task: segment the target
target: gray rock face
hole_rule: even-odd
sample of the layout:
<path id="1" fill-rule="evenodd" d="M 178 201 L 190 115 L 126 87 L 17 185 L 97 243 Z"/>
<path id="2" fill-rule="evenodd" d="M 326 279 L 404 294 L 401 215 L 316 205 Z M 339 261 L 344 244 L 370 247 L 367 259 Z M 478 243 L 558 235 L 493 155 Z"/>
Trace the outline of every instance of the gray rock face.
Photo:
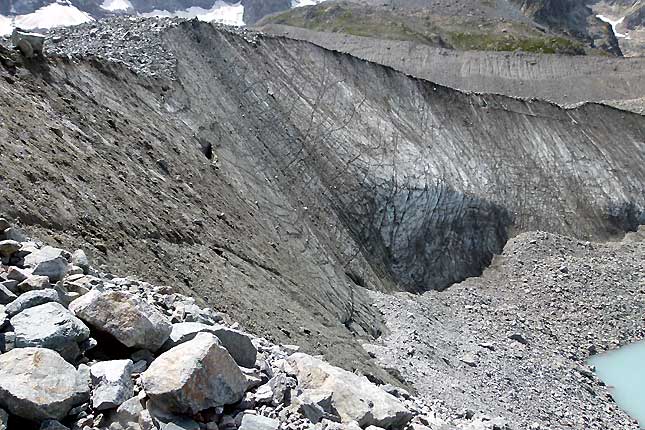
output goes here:
<path id="1" fill-rule="evenodd" d="M 335 415 L 344 423 L 355 421 L 362 427 L 373 425 L 384 428 L 404 426 L 413 416 L 398 399 L 369 382 L 366 378 L 333 366 L 306 354 L 296 352 L 287 359 L 295 371 L 300 388 L 305 396 L 310 396 L 317 400 L 305 402 L 309 404 L 316 403 L 324 413 Z M 324 402 L 325 396 L 331 396 L 331 402 Z M 325 404 L 330 409 L 324 410 Z"/>
<path id="2" fill-rule="evenodd" d="M 12 414 L 28 419 L 38 421 L 48 419 L 61 419 L 66 416 L 70 409 L 88 399 L 89 393 L 89 381 L 81 377 L 74 367 L 68 363 L 58 354 L 52 350 L 40 348 L 18 348 L 0 356 L 0 406 L 6 409 Z"/>
<path id="3" fill-rule="evenodd" d="M 47 246 L 46 246 L 41 249 L 26 256 L 24 260 L 25 266 L 32 268 L 34 275 L 47 276 L 51 281 L 55 282 L 61 280 L 66 271 L 68 262 L 64 255 L 64 250 Z"/>
<path id="4" fill-rule="evenodd" d="M 92 381 L 94 388 L 92 394 L 92 404 L 95 410 L 103 410 L 116 408 L 133 396 L 133 382 L 131 377 L 133 365 L 132 360 L 115 360 L 96 363 L 90 369 Z"/>
<path id="5" fill-rule="evenodd" d="M 90 334 L 89 328 L 80 320 L 73 315 L 59 303 L 51 302 L 27 309 L 16 315 L 10 320 L 16 334 L 15 346 L 19 348 L 30 347 L 38 347 L 52 349 L 58 352 L 66 359 L 74 359 L 80 352 L 78 343 L 88 339 Z"/>
<path id="6" fill-rule="evenodd" d="M 277 430 L 279 427 L 279 422 L 278 420 L 258 415 L 248 414 L 244 414 L 239 430 Z"/>
<path id="7" fill-rule="evenodd" d="M 235 403 L 242 399 L 246 386 L 246 381 L 241 371 L 226 349 L 219 345 L 217 338 L 209 333 L 200 333 L 192 340 L 177 346 L 159 356 L 142 375 L 143 386 L 150 399 L 161 409 L 169 412 L 183 414 L 193 414 L 208 408 Z"/>
<path id="8" fill-rule="evenodd" d="M 8 430 L 8 416 L 7 412 L 3 409 L 0 408 L 0 430 Z"/>
<path id="9" fill-rule="evenodd" d="M 152 306 L 132 294 L 120 291 L 100 292 L 96 290 L 92 291 L 71 303 L 69 309 L 82 320 L 99 330 L 108 333 L 125 346 L 133 348 L 149 349 L 154 352 L 161 347 L 168 338 L 172 329 L 170 322 Z"/>
<path id="10" fill-rule="evenodd" d="M 39 290 L 30 291 L 20 295 L 16 300 L 6 306 L 6 313 L 11 317 L 21 312 L 26 309 L 51 302 L 56 302 L 60 303 L 60 297 L 57 291 L 53 289 L 45 289 Z"/>

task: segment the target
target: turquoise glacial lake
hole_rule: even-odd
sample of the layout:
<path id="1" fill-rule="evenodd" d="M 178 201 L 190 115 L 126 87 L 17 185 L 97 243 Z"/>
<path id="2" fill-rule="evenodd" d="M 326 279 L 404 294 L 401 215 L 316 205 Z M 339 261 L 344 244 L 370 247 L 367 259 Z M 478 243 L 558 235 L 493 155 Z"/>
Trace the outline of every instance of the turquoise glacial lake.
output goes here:
<path id="1" fill-rule="evenodd" d="M 616 350 L 591 357 L 588 362 L 595 367 L 597 376 L 608 386 L 612 389 L 612 393 L 617 404 L 631 416 L 639 421 L 641 429 L 645 429 L 645 342 L 640 342 L 622 347 Z"/>

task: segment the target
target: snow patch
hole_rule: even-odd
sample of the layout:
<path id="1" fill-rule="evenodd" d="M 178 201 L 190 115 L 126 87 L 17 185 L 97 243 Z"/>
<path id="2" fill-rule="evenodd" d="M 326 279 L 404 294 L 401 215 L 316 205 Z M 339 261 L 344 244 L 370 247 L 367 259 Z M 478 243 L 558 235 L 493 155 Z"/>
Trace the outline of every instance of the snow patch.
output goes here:
<path id="1" fill-rule="evenodd" d="M 0 36 L 4 36 L 9 35 L 11 34 L 14 26 L 13 26 L 12 22 L 13 22 L 12 18 L 7 17 L 2 15 L 0 15 Z"/>
<path id="2" fill-rule="evenodd" d="M 14 20 L 14 26 L 26 29 L 47 29 L 62 26 L 70 26 L 82 24 L 94 20 L 90 15 L 80 10 L 68 2 L 53 3 L 41 8 L 30 14 L 16 16 Z"/>
<path id="3" fill-rule="evenodd" d="M 326 0 L 291 0 L 291 4 L 292 8 L 315 5 L 322 3 L 322 2 Z"/>
<path id="4" fill-rule="evenodd" d="M 110 11 L 123 11 L 133 9 L 132 3 L 128 0 L 104 0 L 101 6 L 102 9 Z"/>
<path id="5" fill-rule="evenodd" d="M 215 21 L 224 24 L 236 26 L 244 26 L 243 18 L 244 8 L 240 2 L 233 4 L 229 4 L 221 0 L 217 0 L 210 9 L 204 9 L 200 7 L 191 7 L 187 9 L 171 12 L 164 10 L 153 10 L 152 12 L 138 14 L 144 17 L 177 17 L 189 19 L 196 18 L 202 21 L 208 22 Z"/>
<path id="6" fill-rule="evenodd" d="M 610 24 L 614 33 L 617 38 L 621 38 L 630 39 L 629 35 L 626 33 L 622 33 L 618 32 L 616 27 L 624 21 L 625 17 L 623 17 L 617 20 L 613 20 L 612 18 L 602 15 L 596 15 L 596 17 L 605 22 Z"/>

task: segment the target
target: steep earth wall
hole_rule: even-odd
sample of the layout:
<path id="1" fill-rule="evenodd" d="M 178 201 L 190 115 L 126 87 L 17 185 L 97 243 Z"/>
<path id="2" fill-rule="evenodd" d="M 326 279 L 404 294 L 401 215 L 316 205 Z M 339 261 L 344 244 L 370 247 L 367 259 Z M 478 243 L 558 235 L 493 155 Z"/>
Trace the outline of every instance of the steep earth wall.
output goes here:
<path id="1" fill-rule="evenodd" d="M 306 40 L 328 49 L 349 53 L 360 58 L 389 66 L 410 75 L 467 91 L 503 94 L 513 96 L 549 100 L 562 105 L 567 105 L 585 101 L 615 101 L 637 99 L 645 94 L 644 58 L 609 58 L 593 56 L 568 56 L 527 54 L 523 53 L 465 52 L 436 48 L 416 43 L 382 40 L 329 33 L 321 33 L 299 28 L 276 25 L 265 25 L 262 30 L 278 35 L 283 35 L 300 40 Z"/>
<path id="2" fill-rule="evenodd" d="M 438 289 L 481 272 L 510 236 L 522 231 L 540 229 L 587 238 L 612 238 L 643 223 L 645 171 L 645 120 L 642 116 L 591 103 L 569 111 L 545 102 L 518 100 L 496 95 L 472 95 L 413 78 L 383 66 L 288 38 L 236 34 L 191 20 L 163 34 L 166 49 L 177 57 L 175 80 L 134 74 L 123 66 L 96 59 L 52 59 L 49 65 L 34 64 L 0 81 L 1 163 L 0 212 L 21 220 L 31 232 L 64 245 L 94 246 L 94 259 L 117 271 L 173 280 L 175 287 L 204 298 L 214 308 L 230 313 L 258 333 L 304 344 L 310 351 L 322 352 L 345 367 L 367 367 L 367 355 L 352 343 L 353 335 L 379 334 L 381 324 L 367 298 L 353 283 L 381 291 Z"/>

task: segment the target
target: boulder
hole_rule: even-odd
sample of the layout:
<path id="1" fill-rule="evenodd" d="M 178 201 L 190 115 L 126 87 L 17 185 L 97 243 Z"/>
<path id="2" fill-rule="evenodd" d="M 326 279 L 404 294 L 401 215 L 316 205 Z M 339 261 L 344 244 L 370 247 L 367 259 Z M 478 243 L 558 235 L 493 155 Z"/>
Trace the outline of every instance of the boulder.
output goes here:
<path id="1" fill-rule="evenodd" d="M 254 367 L 257 354 L 257 349 L 253 344 L 250 336 L 239 331 L 218 325 L 209 325 L 197 322 L 182 322 L 173 324 L 170 336 L 162 348 L 164 351 L 192 339 L 199 333 L 204 332 L 208 332 L 216 335 L 222 345 L 227 349 L 238 365 L 249 368 Z"/>
<path id="2" fill-rule="evenodd" d="M 0 243 L 0 256 L 9 257 L 19 250 L 20 250 L 21 246 L 20 242 L 13 240 L 2 240 Z"/>
<path id="3" fill-rule="evenodd" d="M 184 322 L 172 324 L 172 329 L 168 339 L 161 348 L 164 352 L 178 345 L 193 339 L 198 333 L 205 332 L 209 332 L 214 334 L 215 327 L 196 322 Z"/>
<path id="4" fill-rule="evenodd" d="M 72 360 L 77 357 L 80 352 L 78 343 L 88 339 L 90 335 L 90 330 L 85 324 L 73 315 L 59 303 L 51 302 L 27 309 L 12 317 L 10 321 L 16 335 L 15 344 L 16 348 L 33 347 L 38 347 L 52 349 L 60 353 L 65 359 Z"/>
<path id="5" fill-rule="evenodd" d="M 217 326 L 213 332 L 234 359 L 239 366 L 250 368 L 254 367 L 257 356 L 257 349 L 253 344 L 250 336 L 242 332 L 222 326 Z"/>
<path id="6" fill-rule="evenodd" d="M 343 424 L 356 420 L 362 428 L 371 425 L 385 428 L 394 427 L 403 427 L 413 416 L 398 399 L 382 390 L 366 378 L 333 366 L 318 359 L 303 353 L 294 353 L 287 359 L 295 371 L 302 394 L 318 397 L 327 393 L 331 395 L 331 403 L 325 412 L 337 416 Z"/>
<path id="7" fill-rule="evenodd" d="M 39 290 L 50 288 L 50 284 L 48 276 L 41 276 L 31 275 L 27 278 L 18 285 L 18 290 L 22 293 L 30 291 Z"/>
<path id="8" fill-rule="evenodd" d="M 12 414 L 29 420 L 40 421 L 48 419 L 55 419 L 59 420 L 66 416 L 71 408 L 84 402 L 89 398 L 89 381 L 81 376 L 73 366 L 65 361 L 57 352 L 48 349 L 27 347 L 15 349 L 5 354 L 0 355 L 0 405 Z"/>
<path id="9" fill-rule="evenodd" d="M 7 272 L 6 276 L 8 280 L 14 280 L 18 282 L 22 282 L 28 278 L 31 274 L 32 273 L 28 270 L 19 268 L 14 266 L 10 266 L 7 271 Z"/>
<path id="10" fill-rule="evenodd" d="M 266 417 L 260 415 L 248 414 L 244 414 L 242 418 L 241 425 L 239 426 L 239 430 L 277 430 L 280 424 L 278 420 Z"/>
<path id="11" fill-rule="evenodd" d="M 42 290 L 36 290 L 27 292 L 21 295 L 15 300 L 13 302 L 6 306 L 6 313 L 11 317 L 21 312 L 26 309 L 51 302 L 56 302 L 60 303 L 60 297 L 57 291 L 53 289 L 44 289 Z"/>
<path id="12" fill-rule="evenodd" d="M 107 361 L 99 362 L 91 366 L 90 370 L 92 382 L 94 388 L 92 392 L 92 405 L 95 410 L 102 410 L 113 409 L 119 406 L 132 397 L 134 393 L 134 387 L 131 374 L 132 374 L 133 362 L 130 360 L 113 360 Z"/>
<path id="13" fill-rule="evenodd" d="M 90 266 L 89 260 L 84 251 L 79 249 L 74 252 L 71 257 L 71 263 L 76 266 L 80 267 L 85 275 L 89 272 Z"/>
<path id="14" fill-rule="evenodd" d="M 169 412 L 181 414 L 195 414 L 205 409 L 236 403 L 242 399 L 246 386 L 245 377 L 227 350 L 220 345 L 217 337 L 209 333 L 200 333 L 192 340 L 177 346 L 160 355 L 141 376 L 144 389 L 151 401 L 161 409 Z"/>
<path id="15" fill-rule="evenodd" d="M 172 327 L 169 321 L 151 305 L 130 293 L 119 291 L 101 292 L 97 290 L 93 290 L 69 304 L 69 309 L 81 319 L 94 328 L 111 335 L 126 347 L 146 349 L 156 351 L 163 345 L 170 335 Z"/>
<path id="16" fill-rule="evenodd" d="M 132 397 L 124 402 L 118 407 L 114 416 L 114 420 L 120 424 L 124 428 L 131 428 L 138 424 L 140 416 L 144 409 L 140 400 L 139 397 Z"/>
<path id="17" fill-rule="evenodd" d="M 62 279 L 66 271 L 68 262 L 64 250 L 48 246 L 46 246 L 28 255 L 24 259 L 24 265 L 33 269 L 33 275 L 47 276 L 52 282 L 56 282 Z"/>
<path id="18" fill-rule="evenodd" d="M 0 305 L 5 305 L 10 303 L 14 301 L 17 297 L 14 293 L 4 286 L 0 284 Z"/>

